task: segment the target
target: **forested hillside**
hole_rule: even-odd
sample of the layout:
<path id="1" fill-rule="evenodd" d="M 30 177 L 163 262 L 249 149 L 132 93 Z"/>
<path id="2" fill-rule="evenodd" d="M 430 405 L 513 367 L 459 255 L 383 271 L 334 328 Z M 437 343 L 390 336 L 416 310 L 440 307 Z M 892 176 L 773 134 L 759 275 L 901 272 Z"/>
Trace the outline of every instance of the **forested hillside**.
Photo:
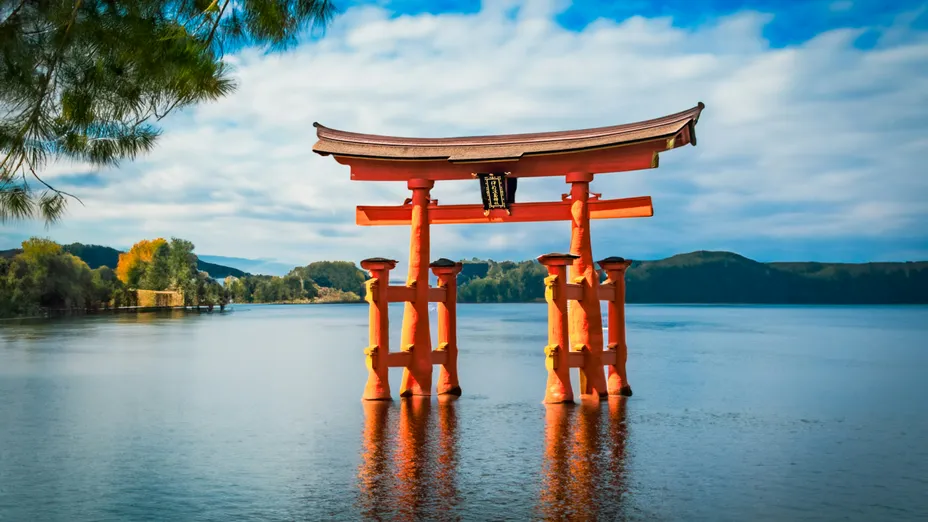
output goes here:
<path id="1" fill-rule="evenodd" d="M 733 253 L 700 251 L 676 256 L 657 261 L 634 261 L 626 274 L 628 303 L 733 303 L 756 304 L 907 304 L 928 303 L 928 262 L 845 264 L 835 263 L 761 263 Z M 543 299 L 543 279 L 546 274 L 545 268 L 533 261 L 518 262 L 466 261 L 458 297 L 461 302 L 517 302 Z"/>

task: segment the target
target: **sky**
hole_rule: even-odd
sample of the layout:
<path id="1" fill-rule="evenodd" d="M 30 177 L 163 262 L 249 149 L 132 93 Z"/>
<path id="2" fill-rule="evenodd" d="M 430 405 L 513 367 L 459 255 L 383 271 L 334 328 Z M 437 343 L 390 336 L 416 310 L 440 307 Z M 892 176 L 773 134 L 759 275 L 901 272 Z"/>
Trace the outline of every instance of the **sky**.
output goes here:
<path id="1" fill-rule="evenodd" d="M 441 1 L 340 2 L 342 12 L 325 33 L 312 35 L 284 54 L 246 48 L 229 57 L 239 89 L 232 96 L 170 115 L 156 149 L 144 158 L 105 170 L 71 163 L 51 165 L 43 176 L 58 188 L 80 196 L 84 205 L 72 202 L 63 223 L 15 222 L 0 224 L 0 249 L 13 247 L 30 236 L 127 248 L 139 239 L 178 236 L 195 242 L 197 253 L 302 264 L 325 259 L 359 260 L 377 256 L 406 260 L 410 248 L 408 227 L 359 227 L 354 224 L 355 205 L 398 205 L 409 195 L 404 183 L 351 182 L 348 167 L 312 153 L 316 122 L 341 130 L 402 136 L 441 137 L 562 130 L 612 125 L 662 116 L 706 103 L 697 128 L 698 144 L 663 153 L 659 169 L 597 175 L 590 189 L 606 198 L 651 195 L 656 213 L 653 218 L 593 221 L 593 256 L 656 259 L 694 250 L 730 250 L 760 261 L 823 261 L 846 262 L 928 260 L 928 2 L 756 0 L 577 2 L 543 0 Z M 568 222 L 433 226 L 431 258 L 528 259 L 569 248 Z M 520 182 L 518 201 L 558 200 L 569 189 L 562 179 L 548 178 Z M 439 182 L 431 194 L 442 203 L 480 203 L 477 181 Z"/>

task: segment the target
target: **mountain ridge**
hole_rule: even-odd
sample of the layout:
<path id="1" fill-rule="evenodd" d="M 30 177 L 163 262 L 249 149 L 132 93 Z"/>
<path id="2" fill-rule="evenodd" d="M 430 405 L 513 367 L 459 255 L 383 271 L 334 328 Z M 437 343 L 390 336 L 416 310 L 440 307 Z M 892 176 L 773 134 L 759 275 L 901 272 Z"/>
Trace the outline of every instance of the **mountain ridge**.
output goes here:
<path id="1" fill-rule="evenodd" d="M 799 262 L 759 262 L 733 252 L 701 250 L 674 255 L 660 260 L 633 260 L 626 274 L 628 303 L 777 304 L 928 304 L 928 261 L 845 263 Z M 464 263 L 464 269 L 458 278 L 460 287 L 459 298 L 461 302 L 513 302 L 538 299 L 533 290 L 543 291 L 544 268 L 536 265 L 527 273 L 509 276 L 508 272 L 516 273 L 525 263 L 473 259 Z M 115 267 L 120 251 L 109 247 L 75 243 L 62 248 L 85 261 L 92 268 L 104 265 Z M 216 256 L 201 256 L 197 267 L 218 280 L 230 275 L 241 277 L 252 274 L 238 268 L 209 262 L 202 258 L 261 263 L 277 263 L 272 261 Z M 20 250 L 0 250 L 0 257 L 10 257 Z M 512 293 L 513 282 L 518 286 L 535 289 Z M 476 294 L 474 284 L 483 287 Z"/>

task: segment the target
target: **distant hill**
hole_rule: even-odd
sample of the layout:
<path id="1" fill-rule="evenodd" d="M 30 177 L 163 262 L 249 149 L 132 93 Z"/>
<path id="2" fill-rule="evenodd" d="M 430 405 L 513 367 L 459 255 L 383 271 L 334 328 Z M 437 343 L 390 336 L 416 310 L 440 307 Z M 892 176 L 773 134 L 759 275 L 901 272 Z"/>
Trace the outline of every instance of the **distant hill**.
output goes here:
<path id="1" fill-rule="evenodd" d="M 284 276 L 292 270 L 296 264 L 288 264 L 266 259 L 253 259 L 208 255 L 201 255 L 198 259 L 228 267 L 233 267 L 242 271 L 252 274 Z"/>
<path id="2" fill-rule="evenodd" d="M 871 263 L 857 264 L 800 262 L 790 263 L 761 263 L 730 252 L 698 251 L 655 261 L 634 261 L 626 274 L 628 303 L 809 304 L 928 304 L 928 262 Z M 475 259 L 464 262 L 458 295 L 461 302 L 521 302 L 543 299 L 543 279 L 546 271 L 536 263 L 527 268 L 524 263 L 485 261 Z"/>
<path id="3" fill-rule="evenodd" d="M 116 267 L 118 263 L 119 250 L 109 247 L 97 245 L 86 245 L 78 243 L 67 245 L 62 245 L 62 249 L 83 260 L 92 270 L 101 266 Z M 228 276 L 242 277 L 248 274 L 238 269 L 205 261 L 198 256 L 198 270 L 206 272 L 214 279 L 223 279 Z M 20 253 L 21 249 L 0 250 L 0 257 L 12 257 Z"/>
<path id="4" fill-rule="evenodd" d="M 761 263 L 730 252 L 697 251 L 654 261 L 634 261 L 627 272 L 627 301 L 631 303 L 831 304 L 928 304 L 928 262 L 865 263 L 857 264 L 842 263 L 788 262 Z M 529 271 L 515 272 L 518 263 L 473 260 L 464 261 L 464 269 L 459 278 L 461 301 L 498 302 L 530 301 L 542 294 L 544 268 L 537 266 Z M 230 275 L 241 277 L 248 274 L 241 269 L 206 261 L 224 260 L 258 268 L 262 263 L 274 269 L 265 271 L 253 269 L 247 272 L 283 276 L 292 268 L 272 261 L 202 256 L 198 268 L 218 280 Z M 62 247 L 84 260 L 92 268 L 104 265 L 116 267 L 119 250 L 95 245 L 72 244 Z M 14 250 L 0 251 L 0 257 L 11 257 L 20 251 Z"/>
<path id="5" fill-rule="evenodd" d="M 657 261 L 639 261 L 632 264 L 626 276 L 628 302 L 649 303 L 733 303 L 756 304 L 903 304 L 928 303 L 928 262 L 882 263 L 851 264 L 798 262 L 790 263 L 761 263 L 730 252 L 699 251 L 675 256 Z"/>

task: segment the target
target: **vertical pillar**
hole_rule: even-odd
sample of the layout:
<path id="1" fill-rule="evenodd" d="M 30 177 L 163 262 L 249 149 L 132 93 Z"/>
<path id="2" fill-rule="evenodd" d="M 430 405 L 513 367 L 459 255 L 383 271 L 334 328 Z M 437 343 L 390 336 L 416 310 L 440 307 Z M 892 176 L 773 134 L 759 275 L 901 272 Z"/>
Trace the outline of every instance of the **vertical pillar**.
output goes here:
<path id="1" fill-rule="evenodd" d="M 448 394 L 449 395 L 460 396 L 462 392 L 459 385 L 457 367 L 457 358 L 458 350 L 456 332 L 456 275 L 463 269 L 461 264 L 442 257 L 429 265 L 433 272 L 438 278 L 438 286 L 445 289 L 445 302 L 438 302 L 438 344 L 437 351 L 445 352 L 445 362 L 440 366 L 436 384 L 436 391 L 438 395 Z"/>
<path id="2" fill-rule="evenodd" d="M 411 241 L 407 285 L 415 288 L 415 301 L 405 303 L 401 343 L 401 349 L 412 353 L 409 364 L 404 370 L 401 387 L 401 397 L 408 397 L 414 395 L 430 395 L 432 376 L 431 347 L 428 312 L 428 293 L 429 287 L 428 270 L 430 238 L 428 210 L 430 189 L 434 186 L 434 181 L 416 178 L 408 180 L 408 188 L 412 191 L 411 230 Z"/>
<path id="3" fill-rule="evenodd" d="M 390 400 L 391 396 L 388 375 L 389 333 L 388 298 L 389 272 L 396 266 L 396 261 L 383 258 L 370 258 L 361 261 L 361 267 L 369 272 L 371 279 L 366 282 L 365 300 L 369 303 L 369 346 L 365 351 L 369 373 L 363 396 L 363 400 Z"/>
<path id="4" fill-rule="evenodd" d="M 582 300 L 569 310 L 570 334 L 572 349 L 579 350 L 585 347 L 589 352 L 584 366 L 580 368 L 580 381 L 581 395 L 602 399 L 608 396 L 607 385 L 602 362 L 603 343 L 602 320 L 598 293 L 599 277 L 592 258 L 589 202 L 589 184 L 593 179 L 592 173 L 577 172 L 566 175 L 566 181 L 571 184 L 571 236 L 570 253 L 578 257 L 570 267 L 570 282 L 583 285 Z"/>
<path id="5" fill-rule="evenodd" d="M 548 305 L 548 344 L 545 348 L 546 366 L 548 373 L 547 385 L 544 403 L 558 403 L 573 402 L 573 394 L 569 372 L 567 350 L 569 344 L 566 286 L 567 266 L 573 263 L 577 255 L 552 253 L 538 257 L 538 261 L 546 266 L 549 275 L 545 278 L 546 290 L 545 294 Z"/>
<path id="6" fill-rule="evenodd" d="M 612 283 L 615 288 L 615 297 L 608 302 L 608 349 L 616 352 L 615 364 L 608 367 L 608 391 L 610 395 L 632 396 L 632 390 L 628 382 L 626 371 L 627 354 L 625 308 L 625 296 L 626 292 L 625 279 L 625 272 L 632 261 L 619 257 L 610 257 L 598 262 L 601 267 L 605 270 L 608 278 L 607 283 Z"/>

